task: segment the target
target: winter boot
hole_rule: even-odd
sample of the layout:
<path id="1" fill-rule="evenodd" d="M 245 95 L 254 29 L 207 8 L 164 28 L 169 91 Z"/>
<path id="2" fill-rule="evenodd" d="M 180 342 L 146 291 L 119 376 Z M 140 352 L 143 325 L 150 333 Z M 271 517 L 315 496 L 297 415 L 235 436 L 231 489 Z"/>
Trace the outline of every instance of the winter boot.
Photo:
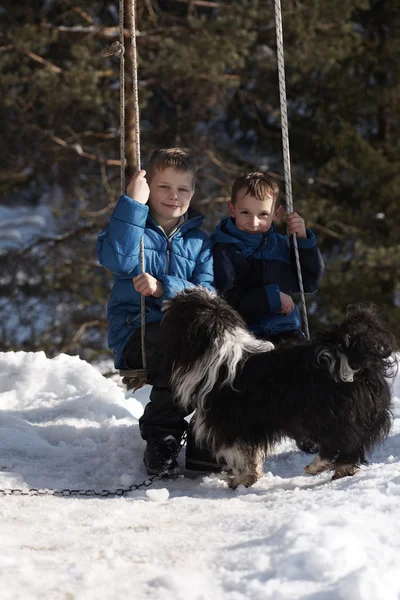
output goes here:
<path id="1" fill-rule="evenodd" d="M 177 456 L 179 451 L 179 443 L 173 435 L 168 435 L 164 437 L 152 437 L 147 440 L 147 445 L 144 454 L 144 462 L 148 475 L 162 474 L 164 476 L 176 475 L 178 472 Z"/>
<path id="2" fill-rule="evenodd" d="M 216 458 L 213 454 L 210 449 L 198 447 L 195 442 L 191 427 L 189 427 L 187 435 L 186 450 L 186 456 L 185 467 L 189 470 L 218 473 L 223 469 L 223 465 L 217 462 Z"/>

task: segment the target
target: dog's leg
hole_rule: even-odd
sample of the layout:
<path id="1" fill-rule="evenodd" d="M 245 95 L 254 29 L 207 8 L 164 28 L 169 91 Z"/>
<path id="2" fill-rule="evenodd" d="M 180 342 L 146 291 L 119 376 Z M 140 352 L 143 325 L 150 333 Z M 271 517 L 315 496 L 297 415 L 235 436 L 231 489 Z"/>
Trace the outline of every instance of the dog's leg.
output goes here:
<path id="1" fill-rule="evenodd" d="M 230 448 L 224 448 L 217 458 L 222 458 L 226 461 L 229 478 L 228 484 L 231 489 L 236 489 L 239 485 L 243 485 L 249 487 L 255 483 L 261 478 L 263 471 L 264 452 L 259 448 L 255 448 L 252 446 L 236 445 Z"/>
<path id="2" fill-rule="evenodd" d="M 334 480 L 339 479 L 348 476 L 353 476 L 360 469 L 359 465 L 353 464 L 344 464 L 336 465 L 335 463 L 335 470 L 331 480 Z"/>
<path id="3" fill-rule="evenodd" d="M 332 477 L 332 481 L 338 479 L 348 476 L 352 476 L 358 471 L 360 467 L 360 463 L 365 464 L 366 460 L 363 448 L 362 450 L 349 453 L 349 452 L 344 453 L 344 452 L 339 453 L 339 455 L 336 459 L 333 465 L 334 473 Z"/>
<path id="4" fill-rule="evenodd" d="M 315 475 L 332 468 L 332 459 L 325 455 L 320 451 L 316 456 L 312 462 L 304 468 L 304 473 Z"/>

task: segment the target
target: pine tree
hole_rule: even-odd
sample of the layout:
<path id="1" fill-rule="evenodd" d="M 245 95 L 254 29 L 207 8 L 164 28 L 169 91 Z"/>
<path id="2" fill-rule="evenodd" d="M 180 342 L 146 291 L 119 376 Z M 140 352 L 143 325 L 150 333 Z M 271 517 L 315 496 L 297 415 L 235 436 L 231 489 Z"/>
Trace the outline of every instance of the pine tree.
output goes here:
<path id="1" fill-rule="evenodd" d="M 91 358 L 105 347 L 104 309 L 112 279 L 95 261 L 95 237 L 108 220 L 119 193 L 119 60 L 100 56 L 105 45 L 118 38 L 118 3 L 78 2 L 3 2 L 0 49 L 0 117 L 2 121 L 0 188 L 5 204 L 48 201 L 57 220 L 59 237 L 50 243 L 43 241 L 22 252 L 2 253 L 6 276 L 0 283 L 0 331 L 4 348 L 45 348 L 51 355 L 63 349 Z M 383 310 L 390 328 L 400 335 L 399 302 L 399 138 L 400 0 L 282 0 L 290 137 L 295 208 L 316 233 L 327 264 L 321 288 L 310 304 L 311 327 L 341 319 L 348 303 L 372 300 Z M 283 181 L 282 152 L 273 0 L 216 1 L 148 0 L 137 3 L 137 18 L 142 160 L 153 147 L 179 145 L 194 149 L 200 166 L 195 198 L 210 230 L 224 214 L 232 180 L 243 170 L 268 169 Z M 129 44 L 127 48 L 127 138 L 128 176 L 135 170 Z M 20 308 L 20 320 L 31 333 L 17 344 L 14 330 L 4 329 L 8 321 L 7 298 Z M 43 301 L 47 308 L 47 330 L 41 326 Z M 129 41 L 129 22 L 124 37 Z"/>
<path id="2" fill-rule="evenodd" d="M 341 319 L 349 302 L 373 301 L 384 311 L 388 325 L 399 335 L 399 264 L 400 254 L 398 229 L 400 181 L 398 177 L 400 96 L 398 84 L 400 57 L 400 5 L 398 1 L 337 0 L 315 2 L 311 1 L 283 3 L 286 70 L 295 207 L 319 235 L 319 243 L 324 252 L 327 268 L 318 297 L 318 312 L 313 316 L 314 323 Z M 255 45 L 249 55 L 247 72 L 230 107 L 232 117 L 239 119 L 242 136 L 240 140 L 254 164 L 282 172 L 280 145 L 279 105 L 275 75 L 276 69 L 274 33 L 269 27 L 260 27 Z"/>

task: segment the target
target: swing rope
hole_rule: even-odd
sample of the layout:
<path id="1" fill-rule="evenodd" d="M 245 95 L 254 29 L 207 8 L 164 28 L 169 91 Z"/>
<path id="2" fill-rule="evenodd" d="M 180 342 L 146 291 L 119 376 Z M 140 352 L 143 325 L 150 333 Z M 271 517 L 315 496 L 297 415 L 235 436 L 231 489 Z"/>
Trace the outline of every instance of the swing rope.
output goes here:
<path id="1" fill-rule="evenodd" d="M 136 30 L 136 5 L 135 0 L 131 0 L 131 10 L 130 29 L 131 37 L 132 59 L 132 75 L 133 91 L 135 122 L 135 135 L 136 153 L 137 171 L 141 170 L 140 132 L 140 121 L 139 106 L 137 68 Z M 143 371 L 142 375 L 147 378 L 146 375 L 147 363 L 145 349 L 145 329 L 146 325 L 145 320 L 146 305 L 145 300 L 145 296 L 141 295 L 141 346 Z M 145 273 L 144 235 L 140 243 L 140 258 L 141 272 Z M 144 381 L 140 388 L 146 382 Z M 124 0 L 120 0 L 122 4 Z"/>
<path id="2" fill-rule="evenodd" d="M 283 39 L 281 0 L 275 0 L 275 22 L 276 28 L 277 50 L 278 71 L 280 102 L 282 140 L 284 168 L 286 206 L 286 211 L 288 215 L 293 212 L 293 204 L 291 174 L 288 125 L 286 92 Z M 297 238 L 297 234 L 293 234 L 293 242 L 297 272 L 301 301 L 301 307 L 306 338 L 310 339 L 306 304 L 303 283 L 299 254 Z"/>
<path id="3" fill-rule="evenodd" d="M 120 160 L 121 164 L 120 173 L 120 191 L 121 195 L 125 193 L 125 75 L 125 64 L 124 55 L 125 51 L 124 32 L 124 0 L 119 1 L 119 41 L 106 46 L 102 52 L 102 56 L 114 55 L 120 59 Z M 137 170 L 141 170 L 140 137 L 140 121 L 137 71 L 136 26 L 136 7 L 135 0 L 131 0 L 130 7 L 130 32 L 132 55 L 132 76 L 134 111 L 136 156 Z M 121 369 L 120 373 L 127 388 L 135 390 L 140 388 L 147 382 L 147 362 L 145 348 L 145 332 L 146 324 L 145 320 L 146 308 L 145 296 L 141 295 L 141 343 L 142 369 Z M 141 273 L 145 272 L 144 236 L 140 243 L 140 261 Z"/>
<path id="4" fill-rule="evenodd" d="M 285 72 L 281 0 L 274 0 L 277 49 L 278 72 L 284 170 L 286 209 L 288 215 L 293 211 L 293 204 L 288 126 Z M 103 50 L 103 56 L 116 55 L 120 60 L 120 153 L 121 169 L 120 173 L 121 189 L 121 194 L 125 193 L 125 90 L 124 53 L 125 49 L 124 40 L 124 0 L 119 1 L 119 42 L 112 43 Z M 138 95 L 136 31 L 136 0 L 130 0 L 130 30 L 132 57 L 132 77 L 134 110 L 136 155 L 137 169 L 141 170 L 139 100 Z M 145 297 L 141 295 L 141 337 L 142 369 L 126 370 L 119 370 L 124 382 L 129 389 L 138 389 L 146 383 L 147 377 L 147 363 L 145 349 L 145 314 L 146 308 Z M 293 234 L 293 243 L 300 294 L 303 322 L 306 338 L 310 339 L 307 311 L 298 246 L 297 235 Z M 145 273 L 144 237 L 140 243 L 140 260 L 141 272 Z"/>

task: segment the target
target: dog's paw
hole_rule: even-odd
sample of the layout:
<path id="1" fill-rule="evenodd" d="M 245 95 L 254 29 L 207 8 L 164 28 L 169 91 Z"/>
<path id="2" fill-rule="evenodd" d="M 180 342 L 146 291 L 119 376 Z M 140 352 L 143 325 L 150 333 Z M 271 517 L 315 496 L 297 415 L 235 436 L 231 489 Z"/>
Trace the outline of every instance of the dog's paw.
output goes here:
<path id="1" fill-rule="evenodd" d="M 236 490 L 239 485 L 240 485 L 237 481 L 235 477 L 228 477 L 228 487 L 233 490 Z"/>
<path id="2" fill-rule="evenodd" d="M 359 466 L 354 464 L 352 465 L 342 465 L 338 467 L 336 467 L 333 475 L 331 479 L 336 480 L 344 477 L 351 476 L 355 475 L 358 470 L 359 470 Z"/>
<path id="3" fill-rule="evenodd" d="M 304 471 L 305 473 L 315 475 L 320 473 L 331 468 L 331 462 L 321 459 L 319 455 L 317 455 L 312 462 L 308 465 L 304 467 Z"/>
<path id="4" fill-rule="evenodd" d="M 234 474 L 228 475 L 228 484 L 229 488 L 233 489 L 237 489 L 238 486 L 242 485 L 246 487 L 250 487 L 259 480 L 261 476 L 257 473 L 243 473 L 239 474 Z"/>

